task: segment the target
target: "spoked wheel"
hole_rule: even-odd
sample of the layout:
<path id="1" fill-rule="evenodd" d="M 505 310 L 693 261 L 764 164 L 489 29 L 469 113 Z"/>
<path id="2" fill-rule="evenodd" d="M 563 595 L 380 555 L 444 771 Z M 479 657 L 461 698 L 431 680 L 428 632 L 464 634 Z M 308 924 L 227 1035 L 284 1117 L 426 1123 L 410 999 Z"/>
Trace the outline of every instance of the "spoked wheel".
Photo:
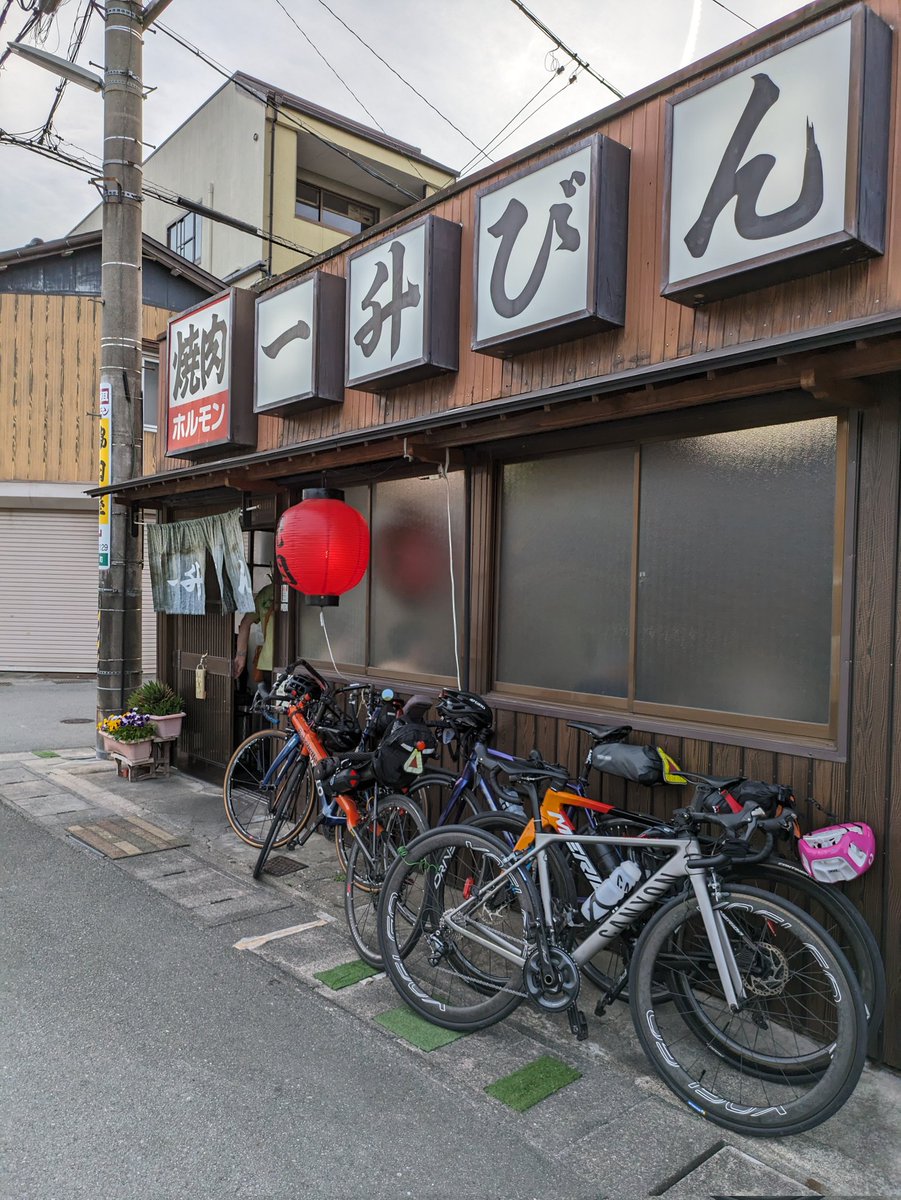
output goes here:
<path id="1" fill-rule="evenodd" d="M 275 811 L 272 815 L 266 835 L 253 869 L 253 879 L 261 879 L 267 861 L 273 849 L 289 844 L 304 828 L 312 813 L 314 805 L 314 792 L 309 771 L 299 772 L 294 789 L 284 788 Z M 303 812 L 304 816 L 299 822 L 297 819 L 297 812 Z"/>
<path id="2" fill-rule="evenodd" d="M 308 763 L 306 755 L 298 753 L 273 772 L 273 764 L 287 742 L 288 734 L 278 730 L 264 730 L 252 734 L 237 747 L 227 766 L 223 784 L 223 797 L 226 815 L 230 825 L 239 838 L 249 845 L 259 848 L 265 843 L 274 816 L 279 811 L 285 793 L 293 797 L 295 806 L 287 814 L 295 819 L 290 827 L 283 820 L 276 845 L 285 845 L 304 825 L 309 818 L 313 802 L 312 789 L 301 787 Z"/>
<path id="3" fill-rule="evenodd" d="M 719 1125 L 747 1135 L 783 1136 L 810 1129 L 828 1118 L 848 1099 L 863 1069 L 866 1045 L 866 1021 L 860 989 L 843 955 L 828 936 L 796 907 L 753 889 L 733 890 L 716 909 L 741 978 L 745 996 L 737 1013 L 728 1007 L 696 900 L 681 897 L 655 913 L 637 943 L 630 979 L 630 1004 L 637 1035 L 654 1068 L 671 1089 L 694 1110 Z"/>
<path id="4" fill-rule="evenodd" d="M 379 930 L 385 970 L 407 1004 L 430 1022 L 459 1031 L 476 1031 L 502 1020 L 520 1004 L 525 995 L 523 969 L 531 949 L 526 936 L 529 916 L 537 911 L 537 897 L 528 875 L 518 871 L 496 884 L 510 849 L 500 840 L 467 826 L 447 826 L 416 838 L 396 860 L 385 881 L 379 913 Z"/>
<path id="5" fill-rule="evenodd" d="M 388 871 L 398 856 L 410 841 L 426 829 L 426 821 L 418 807 L 405 795 L 390 795 L 378 801 L 373 812 L 358 827 L 348 853 L 345 895 L 345 912 L 350 933 L 360 957 L 371 966 L 382 967 L 382 960 L 378 937 L 377 913 L 381 890 Z M 411 932 L 415 929 L 415 921 L 411 920 L 408 925 Z M 402 949 L 407 949 L 405 940 Z"/>

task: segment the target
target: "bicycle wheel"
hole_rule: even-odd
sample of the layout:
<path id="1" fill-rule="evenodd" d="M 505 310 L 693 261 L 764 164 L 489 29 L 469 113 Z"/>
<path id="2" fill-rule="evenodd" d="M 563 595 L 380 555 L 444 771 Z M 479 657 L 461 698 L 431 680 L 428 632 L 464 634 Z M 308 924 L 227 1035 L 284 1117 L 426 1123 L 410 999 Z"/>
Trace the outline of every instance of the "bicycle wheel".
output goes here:
<path id="1" fill-rule="evenodd" d="M 431 827 L 442 825 L 469 823 L 472 817 L 485 810 L 476 794 L 466 787 L 451 804 L 453 791 L 458 778 L 449 772 L 434 771 L 422 776 L 409 786 L 408 793 L 416 803 Z"/>
<path id="2" fill-rule="evenodd" d="M 526 935 L 530 916 L 537 910 L 537 899 L 527 874 L 515 873 L 492 890 L 509 850 L 505 844 L 487 834 L 465 826 L 447 826 L 418 836 L 394 862 L 383 885 L 379 917 L 379 935 L 386 973 L 407 1005 L 430 1022 L 463 1033 L 485 1028 L 507 1017 L 524 999 L 523 966 L 530 948 Z"/>
<path id="3" fill-rule="evenodd" d="M 390 795 L 378 800 L 374 810 L 357 829 L 348 853 L 345 893 L 345 913 L 351 937 L 361 958 L 370 965 L 381 968 L 382 961 L 378 939 L 377 911 L 381 889 L 386 875 L 402 847 L 426 829 L 426 821 L 419 809 L 407 796 Z M 415 929 L 415 920 L 410 923 L 411 934 Z M 402 951 L 407 947 L 404 939 Z"/>
<path id="4" fill-rule="evenodd" d="M 671 1090 L 700 1115 L 723 1127 L 751 1136 L 783 1136 L 813 1128 L 837 1111 L 853 1091 L 864 1065 L 866 1045 L 866 1021 L 860 989 L 846 960 L 832 940 L 797 907 L 749 887 L 726 896 L 716 909 L 747 995 L 738 1012 L 727 1005 L 697 901 L 686 896 L 673 901 L 651 917 L 636 946 L 630 977 L 630 1008 L 638 1038 L 653 1067 Z M 709 1036 L 698 1036 L 701 1025 Z"/>
<path id="5" fill-rule="evenodd" d="M 844 893 L 834 886 L 819 883 L 806 874 L 803 868 L 780 859 L 772 859 L 763 863 L 745 868 L 737 863 L 728 879 L 763 887 L 801 908 L 831 936 L 846 957 L 861 987 L 870 1034 L 878 1033 L 884 1017 L 886 983 L 884 965 L 876 939 L 863 917 Z"/>
<path id="6" fill-rule="evenodd" d="M 223 799 L 228 822 L 239 838 L 249 845 L 259 848 L 265 842 L 271 822 L 285 789 L 297 795 L 294 826 L 301 829 L 308 818 L 313 800 L 312 791 L 300 788 L 308 762 L 306 756 L 299 754 L 288 759 L 271 779 L 267 778 L 279 753 L 283 750 L 289 735 L 281 730 L 264 730 L 250 735 L 235 750 L 226 769 L 223 785 Z M 293 836 L 293 830 L 276 844 L 282 845 Z"/>
<path id="7" fill-rule="evenodd" d="M 268 829 L 252 872 L 254 879 L 260 879 L 267 861 L 273 849 L 287 845 L 299 834 L 306 824 L 313 809 L 314 795 L 310 773 L 305 770 L 306 762 L 305 758 L 298 766 L 303 769 L 294 772 L 293 781 L 281 789 L 275 810 L 271 816 Z M 297 813 L 302 810 L 305 814 L 302 820 L 297 821 Z"/>

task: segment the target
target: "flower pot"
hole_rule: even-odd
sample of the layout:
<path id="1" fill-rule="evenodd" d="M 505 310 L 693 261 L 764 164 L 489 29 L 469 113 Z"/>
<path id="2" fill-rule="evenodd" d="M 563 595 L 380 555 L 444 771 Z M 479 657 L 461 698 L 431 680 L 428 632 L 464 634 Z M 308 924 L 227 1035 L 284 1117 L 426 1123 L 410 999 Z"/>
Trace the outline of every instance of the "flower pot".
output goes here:
<path id="1" fill-rule="evenodd" d="M 157 726 L 157 736 L 161 738 L 177 737 L 181 731 L 183 721 L 186 714 L 182 711 L 181 713 L 158 716 L 159 715 L 148 714 L 149 720 Z"/>
<path id="2" fill-rule="evenodd" d="M 111 752 L 133 764 L 148 762 L 153 760 L 153 743 L 151 739 L 135 742 L 123 742 L 113 738 Z"/>
<path id="3" fill-rule="evenodd" d="M 101 736 L 103 743 L 104 749 L 106 753 L 114 753 L 119 745 L 114 736 L 110 734 L 101 731 Z"/>

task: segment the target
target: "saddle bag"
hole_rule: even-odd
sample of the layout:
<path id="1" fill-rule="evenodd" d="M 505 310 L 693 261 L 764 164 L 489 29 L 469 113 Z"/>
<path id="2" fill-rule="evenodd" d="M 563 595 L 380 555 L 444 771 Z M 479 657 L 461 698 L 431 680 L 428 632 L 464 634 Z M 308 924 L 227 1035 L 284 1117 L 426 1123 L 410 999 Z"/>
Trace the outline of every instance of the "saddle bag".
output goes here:
<path id="1" fill-rule="evenodd" d="M 600 772 L 624 778 L 630 781 L 651 786 L 663 783 L 663 763 L 656 749 L 648 746 L 639 746 L 622 743 L 602 743 L 592 750 L 592 766 Z"/>

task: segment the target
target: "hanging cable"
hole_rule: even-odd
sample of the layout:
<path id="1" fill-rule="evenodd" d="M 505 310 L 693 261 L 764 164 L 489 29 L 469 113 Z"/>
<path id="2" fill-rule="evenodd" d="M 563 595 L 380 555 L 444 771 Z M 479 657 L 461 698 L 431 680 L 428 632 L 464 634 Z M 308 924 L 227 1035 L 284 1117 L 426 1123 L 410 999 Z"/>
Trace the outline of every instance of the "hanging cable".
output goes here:
<path id="1" fill-rule="evenodd" d="M 93 11 L 93 0 L 87 0 L 86 6 L 81 17 L 77 17 L 70 41 L 67 58 L 70 62 L 74 63 L 84 40 Z M 41 131 L 39 141 L 49 136 L 54 116 L 62 100 L 68 81 L 63 77 L 57 87 L 55 97 Z"/>
<path id="2" fill-rule="evenodd" d="M 712 1 L 725 11 L 752 29 L 756 31 L 758 27 L 726 5 L 722 0 L 714 0 Z"/>
<path id="3" fill-rule="evenodd" d="M 320 608 L 320 622 L 325 638 L 330 660 L 337 676 L 339 673 L 332 650 L 325 620 L 324 608 Z"/>
<path id="4" fill-rule="evenodd" d="M 449 561 L 451 590 L 451 599 L 454 651 L 456 669 L 457 689 L 462 688 L 462 680 L 459 651 L 458 621 L 456 603 L 456 591 L 454 561 L 450 487 L 447 469 L 449 462 L 449 450 L 446 450 L 445 464 L 438 467 L 438 474 L 444 481 L 446 492 Z"/>

